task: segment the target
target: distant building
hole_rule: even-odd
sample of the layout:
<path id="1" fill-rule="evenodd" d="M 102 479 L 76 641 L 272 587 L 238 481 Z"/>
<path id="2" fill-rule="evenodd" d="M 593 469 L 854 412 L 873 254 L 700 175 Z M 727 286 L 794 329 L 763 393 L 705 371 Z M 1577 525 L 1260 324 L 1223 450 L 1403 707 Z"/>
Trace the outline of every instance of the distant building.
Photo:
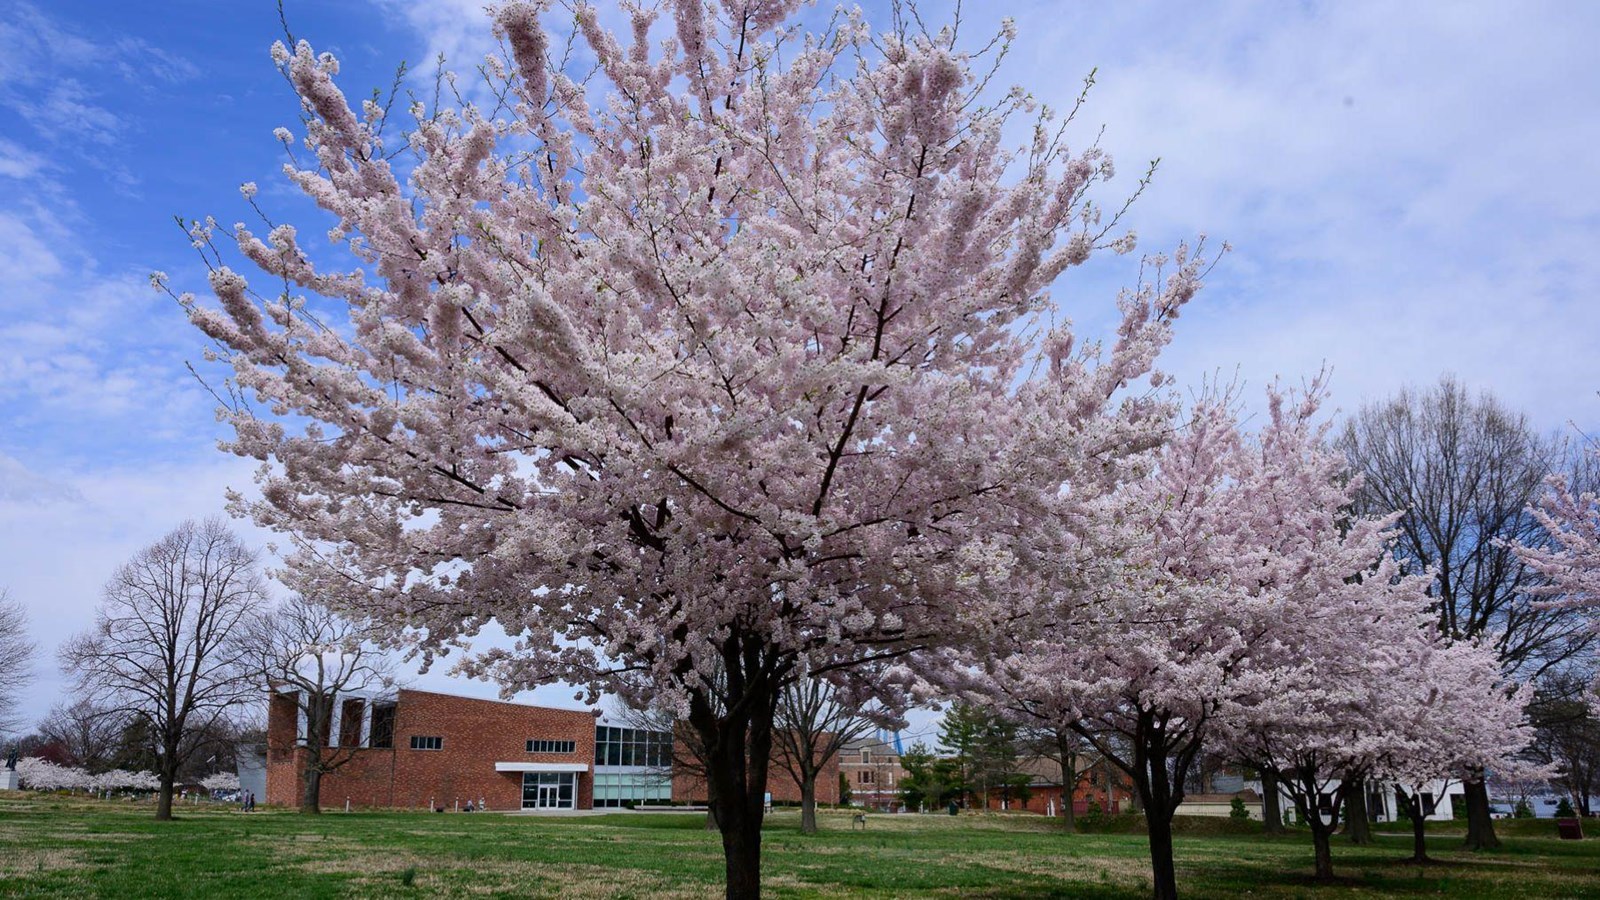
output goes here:
<path id="1" fill-rule="evenodd" d="M 266 746 L 259 744 L 242 744 L 236 749 L 235 767 L 240 783 L 240 792 L 252 792 L 263 803 L 267 802 L 267 757 Z"/>
<path id="2" fill-rule="evenodd" d="M 351 755 L 350 761 L 323 776 L 321 793 L 323 804 L 407 808 L 464 808 L 468 802 L 490 809 L 580 809 L 705 802 L 704 782 L 692 768 L 674 760 L 674 740 L 669 732 L 617 726 L 600 720 L 594 711 L 561 709 L 404 689 L 391 699 L 344 696 L 334 703 L 329 746 Z M 299 803 L 306 753 L 304 716 L 293 692 L 275 691 L 269 703 L 264 802 L 287 806 Z M 775 758 L 769 779 L 775 802 L 799 801 L 799 788 Z M 818 781 L 819 803 L 837 802 L 837 766 L 833 766 Z"/>
<path id="3" fill-rule="evenodd" d="M 1070 795 L 1075 815 L 1086 815 L 1092 804 L 1108 814 L 1123 811 L 1132 806 L 1133 788 L 1127 777 L 1110 763 L 1095 757 L 1079 757 L 1076 783 L 1069 789 L 1064 783 L 1063 771 L 1059 762 L 1048 757 L 1034 756 L 1018 761 L 1017 771 L 1028 776 L 1026 793 L 1001 786 L 991 787 L 988 792 L 988 808 L 997 811 L 1022 811 L 1057 816 L 1065 815 L 1064 798 Z"/>
<path id="4" fill-rule="evenodd" d="M 893 743 L 874 737 L 865 737 L 846 742 L 837 755 L 838 770 L 848 782 L 852 804 L 882 811 L 897 811 L 901 807 L 900 786 L 907 773 L 900 764 L 900 755 Z"/>

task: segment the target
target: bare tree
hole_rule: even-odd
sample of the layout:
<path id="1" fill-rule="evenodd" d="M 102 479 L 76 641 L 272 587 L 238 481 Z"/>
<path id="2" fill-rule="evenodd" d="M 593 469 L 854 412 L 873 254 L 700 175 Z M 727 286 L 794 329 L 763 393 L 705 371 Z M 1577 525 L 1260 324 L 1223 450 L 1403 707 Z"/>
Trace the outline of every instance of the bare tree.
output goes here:
<path id="1" fill-rule="evenodd" d="M 349 762 L 362 746 L 361 724 L 374 702 L 391 695 L 396 685 L 392 661 L 370 641 L 365 628 L 302 595 L 295 595 L 266 615 L 256 618 L 246 631 L 250 666 L 276 696 L 292 698 L 304 727 L 294 747 L 270 748 L 275 751 L 298 753 L 301 783 L 300 813 L 319 814 L 321 779 Z"/>
<path id="2" fill-rule="evenodd" d="M 127 717 L 119 710 L 105 707 L 87 699 L 78 699 L 69 703 L 57 703 L 40 725 L 40 733 L 48 740 L 60 747 L 68 759 L 69 764 L 95 772 L 113 768 L 116 755 L 123 741 Z"/>
<path id="3" fill-rule="evenodd" d="M 1571 467 L 1575 456 L 1565 441 L 1538 433 L 1523 414 L 1510 410 L 1490 394 L 1471 395 L 1461 383 L 1448 376 L 1426 391 L 1406 389 L 1385 402 L 1365 406 L 1345 424 L 1339 443 L 1363 482 L 1358 502 L 1362 513 L 1402 512 L 1397 553 L 1417 570 L 1430 569 L 1435 575 L 1431 590 L 1440 630 L 1455 642 L 1483 638 L 1493 640 L 1506 673 L 1519 679 L 1533 679 L 1562 666 L 1593 643 L 1594 633 L 1583 616 L 1571 610 L 1549 608 L 1528 592 L 1540 583 L 1534 572 L 1523 565 L 1509 544 L 1540 545 L 1545 538 L 1528 508 L 1540 493 L 1546 475 Z M 1469 848 L 1497 848 L 1485 783 L 1480 777 L 1466 780 Z"/>
<path id="4" fill-rule="evenodd" d="M 264 605 L 264 586 L 256 567 L 256 555 L 219 520 L 187 521 L 119 567 L 106 587 L 93 630 L 70 639 L 59 652 L 63 669 L 75 678 L 80 697 L 124 713 L 144 727 L 156 753 L 156 773 L 160 781 L 156 818 L 171 819 L 173 787 L 180 770 L 191 757 L 206 750 L 237 704 L 250 693 L 252 682 L 245 654 L 244 631 Z"/>
<path id="5" fill-rule="evenodd" d="M 683 727 L 669 711 L 656 707 L 637 708 L 618 698 L 613 705 L 612 718 L 626 728 L 666 733 L 672 736 L 668 758 L 658 760 L 657 765 L 648 767 L 648 774 L 669 779 L 686 778 L 706 786 L 708 792 L 712 783 L 709 778 L 705 761 L 708 757 L 705 748 L 700 744 L 698 734 L 692 729 Z M 718 831 L 714 805 L 708 805 L 705 827 L 707 831 Z"/>
<path id="6" fill-rule="evenodd" d="M 1103 764 L 1105 757 L 1095 749 L 1093 744 L 1069 726 L 1062 724 L 1038 724 L 1024 727 L 1025 748 L 1031 753 L 1053 761 L 1061 768 L 1062 806 L 1065 828 L 1070 831 L 1075 830 L 1076 825 L 1073 799 L 1078 785 L 1096 765 Z"/>
<path id="7" fill-rule="evenodd" d="M 1600 788 L 1600 718 L 1589 690 L 1590 673 L 1576 669 L 1556 674 L 1543 680 L 1530 707 L 1530 714 L 1536 725 L 1535 740 L 1530 750 L 1535 761 L 1554 765 L 1558 772 L 1551 782 L 1567 793 L 1579 815 L 1587 817 L 1596 814 L 1589 798 Z"/>
<path id="8" fill-rule="evenodd" d="M 778 702 L 775 733 L 779 760 L 801 787 L 801 829 L 804 834 L 817 832 L 816 799 L 817 778 L 844 745 L 871 730 L 875 725 L 862 711 L 862 704 L 847 696 L 835 685 L 823 679 L 807 678 L 790 684 L 783 689 Z"/>
<path id="9" fill-rule="evenodd" d="M 27 614 L 21 603 L 10 599 L 8 592 L 0 590 L 0 734 L 5 734 L 17 728 L 21 723 L 19 712 L 20 701 L 33 677 L 33 661 L 36 654 L 36 645 L 29 639 Z"/>

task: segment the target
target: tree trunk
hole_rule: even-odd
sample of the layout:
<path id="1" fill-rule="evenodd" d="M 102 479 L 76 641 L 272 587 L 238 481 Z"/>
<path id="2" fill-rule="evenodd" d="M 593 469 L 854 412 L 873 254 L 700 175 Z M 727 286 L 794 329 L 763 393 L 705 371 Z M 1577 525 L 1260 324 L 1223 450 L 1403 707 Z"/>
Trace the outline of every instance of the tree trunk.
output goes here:
<path id="1" fill-rule="evenodd" d="M 1330 880 L 1334 877 L 1331 855 L 1331 836 L 1340 821 L 1341 795 L 1336 793 L 1332 804 L 1331 821 L 1324 822 L 1320 809 L 1321 801 L 1316 772 L 1305 772 L 1298 777 L 1300 795 L 1297 799 L 1297 807 L 1312 831 L 1315 860 L 1315 878 L 1320 881 Z"/>
<path id="2" fill-rule="evenodd" d="M 1475 778 L 1470 778 L 1464 783 L 1467 812 L 1467 827 L 1466 848 L 1473 850 L 1491 850 L 1500 848 L 1500 842 L 1495 832 L 1491 815 L 1486 783 L 1480 770 Z"/>
<path id="3" fill-rule="evenodd" d="M 314 815 L 320 814 L 320 781 L 323 774 L 319 765 L 314 763 L 308 766 L 304 774 L 303 783 L 303 792 L 299 811 L 301 814 Z"/>
<path id="4" fill-rule="evenodd" d="M 177 741 L 165 740 L 162 756 L 158 768 L 159 789 L 156 816 L 157 821 L 170 821 L 173 817 L 173 803 L 176 780 L 178 774 Z"/>
<path id="5" fill-rule="evenodd" d="M 1345 801 L 1346 836 L 1353 845 L 1368 845 L 1373 842 L 1367 803 L 1367 783 L 1365 778 L 1353 778 L 1346 781 L 1343 788 L 1345 792 Z"/>
<path id="6" fill-rule="evenodd" d="M 1155 900 L 1176 900 L 1177 894 L 1172 835 L 1172 820 L 1177 804 L 1173 798 L 1173 787 L 1168 776 L 1166 755 L 1155 747 L 1149 747 L 1136 767 L 1138 771 L 1134 776 L 1139 788 L 1136 792 L 1145 811 L 1152 866 Z"/>
<path id="7" fill-rule="evenodd" d="M 1287 833 L 1284 826 L 1278 775 L 1274 772 L 1263 769 L 1261 773 L 1263 794 L 1263 829 L 1265 833 L 1279 835 Z"/>
<path id="8" fill-rule="evenodd" d="M 1076 785 L 1079 775 L 1075 768 L 1075 759 L 1066 731 L 1057 731 L 1057 748 L 1060 755 L 1062 767 L 1062 813 L 1066 830 L 1070 832 L 1075 830 L 1075 820 L 1074 797 Z"/>
<path id="9" fill-rule="evenodd" d="M 156 819 L 160 821 L 167 821 L 173 818 L 172 812 L 174 788 L 174 778 L 169 774 L 164 772 L 160 774 Z"/>
<path id="10" fill-rule="evenodd" d="M 1315 878 L 1320 881 L 1332 880 L 1334 876 L 1331 857 L 1331 828 L 1324 824 L 1319 813 L 1315 812 L 1308 819 L 1311 827 L 1314 847 L 1315 863 Z"/>
<path id="11" fill-rule="evenodd" d="M 807 768 L 801 783 L 801 831 L 805 834 L 814 834 L 818 831 L 817 820 L 816 779 L 818 773 Z"/>
<path id="12" fill-rule="evenodd" d="M 1158 900 L 1176 900 L 1177 895 L 1172 836 L 1172 814 L 1156 812 L 1153 802 L 1147 808 L 1147 829 L 1152 862 L 1152 870 L 1154 885 L 1154 897 Z"/>
<path id="13" fill-rule="evenodd" d="M 729 704 L 730 712 L 721 715 L 708 697 L 691 694 L 689 720 L 703 748 L 710 805 L 720 831 L 724 850 L 727 900 L 757 900 L 760 896 L 761 845 L 767 783 L 772 752 L 774 723 L 779 687 L 761 674 L 734 693 L 740 701 Z M 744 662 L 731 652 L 725 657 L 730 663 L 727 679 L 734 681 L 733 663 Z"/>
<path id="14" fill-rule="evenodd" d="M 1425 817 L 1421 811 L 1420 796 L 1413 804 L 1413 812 L 1412 817 L 1414 846 L 1412 860 L 1419 863 L 1430 862 L 1426 849 L 1426 840 Z"/>
<path id="15" fill-rule="evenodd" d="M 718 816 L 725 858 L 726 900 L 757 900 L 760 896 L 761 841 L 761 823 L 763 816 L 763 803 L 757 802 L 751 810 L 749 802 L 730 802 L 726 801 L 718 802 Z"/>

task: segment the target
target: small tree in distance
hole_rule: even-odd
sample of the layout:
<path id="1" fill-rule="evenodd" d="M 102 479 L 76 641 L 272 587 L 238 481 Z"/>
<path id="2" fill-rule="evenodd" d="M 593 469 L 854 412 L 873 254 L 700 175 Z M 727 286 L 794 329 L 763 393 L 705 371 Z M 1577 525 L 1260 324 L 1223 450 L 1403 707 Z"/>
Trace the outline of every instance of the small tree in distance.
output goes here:
<path id="1" fill-rule="evenodd" d="M 849 741 L 868 733 L 875 727 L 874 722 L 862 713 L 862 700 L 840 694 L 838 687 L 821 679 L 811 678 L 789 683 L 781 696 L 777 712 L 777 741 L 780 761 L 801 788 L 801 832 L 809 834 L 816 833 L 817 781 L 819 775 Z M 840 803 L 848 804 L 848 800 L 841 794 Z"/>
<path id="2" fill-rule="evenodd" d="M 8 592 L 0 589 L 0 737 L 5 736 L 20 725 L 18 710 L 20 701 L 33 677 L 33 664 L 37 649 L 28 634 L 28 618 L 21 602 L 10 599 Z"/>
<path id="3" fill-rule="evenodd" d="M 229 729 L 215 727 L 229 719 L 254 685 L 243 636 L 265 604 L 264 584 L 256 568 L 256 556 L 220 520 L 187 521 L 119 567 L 106 587 L 93 629 L 68 641 L 60 651 L 61 667 L 74 678 L 79 696 L 103 708 L 121 713 L 143 728 L 155 754 L 155 773 L 160 781 L 156 819 L 171 819 L 174 783 L 183 765 Z"/>
<path id="4" fill-rule="evenodd" d="M 322 777 L 348 763 L 362 744 L 359 733 L 333 733 L 334 712 L 342 699 L 354 696 L 364 709 L 393 692 L 394 668 L 387 656 L 369 642 L 366 630 L 303 595 L 295 595 L 253 622 L 247 633 L 250 665 L 269 691 L 294 697 L 299 719 L 304 722 L 304 733 L 299 735 L 295 746 L 269 749 L 300 754 L 301 814 L 319 814 Z M 341 732 L 352 731 L 347 720 Z"/>
<path id="5" fill-rule="evenodd" d="M 69 764 L 97 773 L 113 767 L 128 717 L 120 710 L 105 708 L 87 699 L 80 699 L 57 704 L 40 724 L 40 734 L 64 750 Z"/>

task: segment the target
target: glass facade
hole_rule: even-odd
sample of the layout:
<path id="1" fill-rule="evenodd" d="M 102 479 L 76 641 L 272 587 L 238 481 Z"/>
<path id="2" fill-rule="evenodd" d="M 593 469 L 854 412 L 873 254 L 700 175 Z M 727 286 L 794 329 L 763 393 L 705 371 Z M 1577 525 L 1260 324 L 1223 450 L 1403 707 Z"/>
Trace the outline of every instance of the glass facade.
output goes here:
<path id="1" fill-rule="evenodd" d="M 594 808 L 619 807 L 639 804 L 668 803 L 671 799 L 671 780 L 668 774 L 649 772 L 597 772 L 594 777 Z"/>
<path id="2" fill-rule="evenodd" d="M 523 772 L 523 786 L 522 809 L 572 809 L 575 804 L 575 774 L 570 772 Z"/>
<path id="3" fill-rule="evenodd" d="M 672 737 L 670 732 L 616 727 L 601 725 L 596 727 L 595 766 L 624 766 L 669 769 L 672 762 Z"/>
<path id="4" fill-rule="evenodd" d="M 594 808 L 630 806 L 640 804 L 668 803 L 671 799 L 672 734 L 666 731 L 597 725 L 595 749 Z"/>

